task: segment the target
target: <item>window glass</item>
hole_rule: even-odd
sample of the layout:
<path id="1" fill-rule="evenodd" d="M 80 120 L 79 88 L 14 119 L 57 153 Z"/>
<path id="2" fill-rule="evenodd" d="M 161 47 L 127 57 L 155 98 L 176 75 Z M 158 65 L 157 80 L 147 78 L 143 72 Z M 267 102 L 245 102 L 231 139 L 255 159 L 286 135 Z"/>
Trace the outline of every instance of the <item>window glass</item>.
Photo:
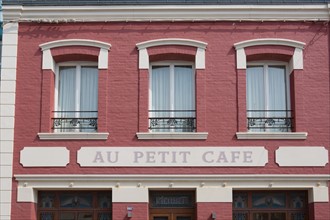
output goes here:
<path id="1" fill-rule="evenodd" d="M 286 67 L 282 65 L 274 65 L 262 64 L 264 65 L 248 66 L 246 75 L 247 83 L 246 90 L 248 126 L 248 131 L 261 132 L 265 131 L 276 132 L 284 132 L 291 131 L 292 123 L 291 113 L 289 99 L 289 88 L 288 77 L 286 73 Z"/>
<path id="2" fill-rule="evenodd" d="M 62 132 L 93 132 L 97 130 L 98 95 L 98 69 L 94 66 L 86 66 L 76 65 L 74 66 L 60 66 L 57 76 L 57 82 L 56 86 L 58 91 L 56 99 L 57 100 L 55 108 L 56 108 L 54 122 L 54 130 Z"/>
<path id="3" fill-rule="evenodd" d="M 150 123 L 149 130 L 157 132 L 190 132 L 194 131 L 196 126 L 195 99 L 195 84 L 194 71 L 192 65 L 183 65 L 170 64 L 166 65 L 153 65 L 151 69 L 150 84 L 150 98 L 151 96 L 149 113 Z"/>

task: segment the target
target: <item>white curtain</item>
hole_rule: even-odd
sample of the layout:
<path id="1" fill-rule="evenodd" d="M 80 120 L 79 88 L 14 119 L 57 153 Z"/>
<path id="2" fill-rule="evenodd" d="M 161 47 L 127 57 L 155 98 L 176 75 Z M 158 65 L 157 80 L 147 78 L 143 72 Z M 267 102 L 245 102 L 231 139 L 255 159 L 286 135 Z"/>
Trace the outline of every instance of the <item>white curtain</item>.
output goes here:
<path id="1" fill-rule="evenodd" d="M 247 113 L 248 117 L 273 118 L 283 118 L 288 116 L 286 111 L 287 109 L 287 96 L 288 92 L 286 90 L 286 78 L 285 67 L 281 66 L 270 66 L 266 65 L 264 66 L 252 66 L 247 68 Z M 252 131 L 279 131 L 282 129 L 267 129 L 267 123 L 264 128 L 257 129 L 252 127 Z M 276 122 L 276 127 L 284 125 L 284 121 L 280 122 L 275 120 Z"/>
<path id="2" fill-rule="evenodd" d="M 72 67 L 60 67 L 59 78 L 59 90 L 58 100 L 57 117 L 70 119 L 75 118 L 79 118 L 79 124 L 75 125 L 74 121 L 67 120 L 66 122 L 62 122 L 61 127 L 75 127 L 75 129 L 63 129 L 59 131 L 80 131 L 79 128 L 84 128 L 88 128 L 83 131 L 88 132 L 96 130 L 90 125 L 90 121 L 81 120 L 81 118 L 97 118 L 98 102 L 98 71 L 97 67 L 86 67 L 74 66 Z M 88 111 L 90 112 L 83 112 Z M 88 127 L 92 128 L 90 129 Z"/>
<path id="3" fill-rule="evenodd" d="M 170 67 L 168 66 L 154 66 L 153 68 L 152 66 L 151 87 L 151 93 L 152 97 L 151 104 L 151 109 L 150 116 L 153 117 L 170 117 L 170 113 L 169 110 L 171 110 L 170 101 Z"/>
<path id="4" fill-rule="evenodd" d="M 180 118 L 195 117 L 195 83 L 193 71 L 192 66 L 172 65 L 166 66 L 153 66 L 152 70 L 150 90 L 152 99 L 150 104 L 151 108 L 150 117 L 169 118 Z M 158 125 L 161 127 L 167 127 L 165 121 L 164 124 Z M 156 131 L 170 131 L 165 129 L 160 129 Z M 180 131 L 176 129 L 175 131 Z"/>
<path id="5" fill-rule="evenodd" d="M 75 115 L 74 110 L 75 112 L 75 108 L 76 78 L 76 67 L 62 67 L 60 68 L 59 79 L 59 90 L 58 111 L 60 111 L 60 113 L 58 113 L 58 117 L 67 118 L 73 118 Z"/>
<path id="6" fill-rule="evenodd" d="M 81 76 L 80 97 L 80 111 L 97 111 L 98 109 L 98 69 L 95 67 L 82 67 L 81 70 Z M 96 112 L 88 113 L 81 113 L 80 117 L 97 117 L 97 112 Z"/>
<path id="7" fill-rule="evenodd" d="M 177 110 L 183 110 L 185 111 L 175 113 L 177 117 L 193 117 L 195 116 L 195 112 L 189 110 L 195 110 L 195 91 L 194 74 L 193 74 L 191 66 L 175 66 L 174 73 L 174 91 L 175 95 L 174 100 L 174 109 Z"/>

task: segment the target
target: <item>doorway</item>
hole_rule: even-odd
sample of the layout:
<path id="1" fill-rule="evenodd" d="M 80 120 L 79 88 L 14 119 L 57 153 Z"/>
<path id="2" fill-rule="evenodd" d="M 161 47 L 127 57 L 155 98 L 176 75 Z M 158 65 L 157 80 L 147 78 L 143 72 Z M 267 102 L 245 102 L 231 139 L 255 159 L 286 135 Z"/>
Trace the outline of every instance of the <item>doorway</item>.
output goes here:
<path id="1" fill-rule="evenodd" d="M 150 220 L 195 220 L 195 191 L 149 191 L 149 206 Z"/>

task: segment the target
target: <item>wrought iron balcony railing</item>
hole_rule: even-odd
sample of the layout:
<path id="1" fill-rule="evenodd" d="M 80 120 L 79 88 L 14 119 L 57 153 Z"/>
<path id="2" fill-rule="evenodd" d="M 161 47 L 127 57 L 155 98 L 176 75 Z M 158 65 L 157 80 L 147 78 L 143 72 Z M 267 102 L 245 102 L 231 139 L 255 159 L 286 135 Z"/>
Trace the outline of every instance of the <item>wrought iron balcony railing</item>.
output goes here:
<path id="1" fill-rule="evenodd" d="M 93 132 L 97 131 L 97 124 L 98 120 L 97 115 L 98 111 L 54 111 L 54 116 L 52 119 L 53 125 L 52 129 L 57 132 Z"/>
<path id="2" fill-rule="evenodd" d="M 155 132 L 195 132 L 196 130 L 196 115 L 195 117 L 196 111 L 194 110 L 149 110 L 149 130 Z"/>
<path id="3" fill-rule="evenodd" d="M 249 131 L 260 132 L 266 131 L 275 132 L 289 132 L 293 130 L 293 122 L 292 111 L 290 110 L 247 110 L 247 117 L 248 129 Z"/>

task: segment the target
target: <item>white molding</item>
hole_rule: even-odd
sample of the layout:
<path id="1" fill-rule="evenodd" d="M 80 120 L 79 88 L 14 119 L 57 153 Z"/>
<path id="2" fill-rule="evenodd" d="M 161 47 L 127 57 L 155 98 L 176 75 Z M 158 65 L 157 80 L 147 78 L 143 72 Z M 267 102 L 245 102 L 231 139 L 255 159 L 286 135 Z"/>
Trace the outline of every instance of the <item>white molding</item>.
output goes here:
<path id="1" fill-rule="evenodd" d="M 267 21 L 329 21 L 329 8 L 327 4 L 317 4 L 309 5 L 304 5 L 152 5 L 102 6 L 20 6 L 11 6 L 5 5 L 2 7 L 3 13 L 3 19 L 5 22 L 20 21 L 52 22 L 85 22 L 108 21 L 175 21 Z"/>
<path id="2" fill-rule="evenodd" d="M 71 46 L 83 46 L 96 47 L 102 49 L 108 50 L 109 51 L 111 47 L 111 44 L 99 41 L 87 39 L 63 39 L 65 40 L 61 40 L 53 41 L 41 44 L 38 46 L 40 47 L 42 51 L 49 49 L 60 47 Z"/>
<path id="3" fill-rule="evenodd" d="M 270 140 L 274 139 L 293 140 L 303 140 L 307 139 L 308 133 L 306 132 L 236 132 L 236 135 L 237 139 L 266 139 Z"/>
<path id="4" fill-rule="evenodd" d="M 276 163 L 281 167 L 322 167 L 326 166 L 327 163 L 329 163 L 329 154 L 328 150 L 324 147 L 312 146 L 301 146 L 303 147 L 296 146 L 292 147 L 288 146 L 280 146 L 275 152 Z"/>
<path id="5" fill-rule="evenodd" d="M 86 39 L 65 39 L 63 40 L 52 41 L 50 42 L 44 43 L 39 45 L 43 53 L 42 65 L 42 69 L 49 69 L 55 72 L 55 62 L 51 53 L 51 49 L 53 48 L 69 46 L 82 46 L 95 47 L 100 49 L 100 51 L 98 57 L 98 69 L 108 69 L 108 52 L 111 48 L 111 44 L 99 41 Z"/>
<path id="6" fill-rule="evenodd" d="M 137 132 L 136 134 L 139 140 L 152 139 L 156 140 L 159 139 L 159 140 L 164 139 L 177 139 L 175 140 L 184 139 L 188 139 L 194 140 L 192 139 L 202 140 L 206 140 L 208 136 L 208 132 Z"/>
<path id="7" fill-rule="evenodd" d="M 200 41 L 188 39 L 174 38 L 165 38 L 163 39 L 158 39 L 137 43 L 136 45 L 139 51 L 139 69 L 149 69 L 150 64 L 149 61 L 149 57 L 147 49 L 150 47 L 161 46 L 172 45 L 176 45 L 187 46 L 196 47 L 195 62 L 195 68 L 198 69 L 205 69 L 205 50 L 207 46 L 207 43 Z"/>
<path id="8" fill-rule="evenodd" d="M 312 196 L 309 202 L 328 202 L 328 182 L 330 179 L 330 175 L 315 175 L 311 174 L 299 175 L 290 174 L 284 175 L 271 175 L 267 174 L 261 175 L 171 175 L 147 175 L 143 174 L 137 175 L 124 175 L 120 174 L 112 175 L 99 174 L 101 175 L 86 174 L 80 175 L 68 174 L 64 175 L 42 174 L 33 174 L 21 175 L 15 175 L 16 182 L 18 180 L 18 194 L 17 196 L 18 202 L 37 202 L 36 194 L 38 190 L 57 190 L 102 189 L 115 190 L 117 194 L 113 201 L 120 201 L 124 202 L 125 198 L 131 200 L 145 201 L 149 189 L 156 189 L 160 190 L 171 189 L 194 189 L 210 193 L 214 190 L 219 194 L 228 195 L 222 199 L 229 200 L 229 191 L 242 189 L 247 190 L 277 190 L 275 189 L 288 190 L 303 189 L 308 190 Z M 132 196 L 127 196 L 121 197 L 120 192 L 133 192 L 137 189 L 140 198 L 132 198 Z M 197 199 L 201 202 L 206 200 L 200 195 Z"/>
<path id="9" fill-rule="evenodd" d="M 233 194 L 232 196 L 233 190 L 231 187 L 225 187 L 225 184 L 224 187 L 201 187 L 196 189 L 196 202 L 209 202 L 207 203 L 214 202 L 232 202 Z"/>
<path id="10" fill-rule="evenodd" d="M 60 132 L 58 133 L 38 133 L 39 139 L 42 140 L 107 140 L 109 135 L 110 134 L 106 132 L 102 133 L 96 133 L 74 132 L 69 133 L 65 132 Z"/>
<path id="11" fill-rule="evenodd" d="M 261 39 L 256 39 L 248 40 L 240 42 L 234 44 L 234 46 L 236 50 L 244 48 L 253 46 L 272 45 L 276 45 L 285 46 L 303 49 L 306 44 L 302 42 L 288 39 L 276 38 L 259 38 Z"/>
<path id="12" fill-rule="evenodd" d="M 24 147 L 20 152 L 20 163 L 21 163 L 23 167 L 66 167 L 68 163 L 69 165 L 70 160 L 69 155 L 70 157 L 70 151 L 65 147 L 44 147 L 38 146 L 40 147 Z"/>
<path id="13" fill-rule="evenodd" d="M 10 51 L 3 51 L 1 63 L 1 70 L 2 74 L 7 73 L 7 75 L 0 80 L 0 121 L 0 152 L 1 160 L 5 159 L 6 160 L 1 162 L 0 171 L 0 195 L 4 194 L 8 195 L 6 198 L 2 196 L 0 198 L 0 207 L 1 219 L 10 219 L 11 211 L 12 194 L 7 192 L 12 192 L 13 162 L 14 136 L 15 107 L 16 85 L 17 56 L 18 40 L 18 31 L 19 25 L 17 21 L 13 23 L 5 23 L 3 27 L 3 32 L 2 47 L 5 48 L 10 49 Z"/>
<path id="14" fill-rule="evenodd" d="M 236 50 L 236 68 L 239 69 L 246 69 L 246 63 L 247 65 L 245 49 L 247 47 L 255 46 L 270 45 L 275 45 L 286 46 L 295 48 L 294 54 L 293 54 L 292 58 L 289 63 L 289 69 L 290 73 L 295 69 L 303 69 L 303 52 L 302 50 L 304 49 L 305 43 L 298 41 L 288 39 L 274 38 L 263 38 L 259 39 L 256 39 L 248 40 L 240 42 L 234 44 L 234 46 Z"/>
<path id="15" fill-rule="evenodd" d="M 128 202 L 135 203 L 148 203 L 149 201 L 149 196 L 148 192 L 149 192 L 148 188 L 137 187 L 125 188 L 118 187 L 114 187 L 113 189 L 112 187 L 112 202 L 117 203 L 115 202 L 119 203 L 123 202 L 124 203 L 130 201 Z"/>
<path id="16" fill-rule="evenodd" d="M 150 48 L 148 47 L 162 46 L 169 45 L 173 45 L 190 46 L 206 50 L 207 43 L 200 41 L 188 39 L 172 38 L 165 38 L 163 39 L 159 39 L 147 41 L 135 44 L 137 45 L 138 50 L 145 49 Z"/>

